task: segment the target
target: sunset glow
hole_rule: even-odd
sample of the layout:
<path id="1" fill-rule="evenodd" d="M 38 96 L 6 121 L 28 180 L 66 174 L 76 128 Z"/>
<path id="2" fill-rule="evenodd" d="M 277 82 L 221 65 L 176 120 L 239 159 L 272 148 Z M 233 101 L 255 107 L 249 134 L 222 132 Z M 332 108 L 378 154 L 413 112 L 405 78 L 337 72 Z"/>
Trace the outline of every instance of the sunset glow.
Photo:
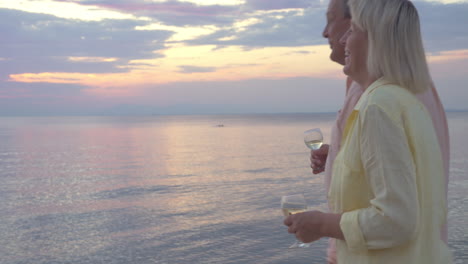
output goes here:
<path id="1" fill-rule="evenodd" d="M 238 87 L 238 91 L 265 90 L 272 83 L 285 82 L 281 90 L 284 106 L 297 104 L 296 97 L 288 97 L 290 87 L 295 87 L 297 97 L 308 98 L 311 92 L 307 87 L 315 89 L 322 87 L 325 108 L 310 104 L 310 111 L 336 111 L 342 102 L 344 77 L 341 66 L 329 60 L 330 48 L 321 34 L 325 21 L 327 1 L 312 1 L 308 2 L 236 0 L 229 1 L 203 0 L 152 1 L 136 0 L 128 4 L 106 0 L 89 1 L 55 0 L 30 0 L 16 1 L 0 0 L 0 8 L 3 25 L 0 29 L 4 34 L 0 56 L 1 71 L 0 98 L 22 98 L 26 95 L 39 101 L 58 96 L 73 103 L 100 100 L 105 100 L 110 106 L 114 102 L 145 106 L 152 101 L 155 107 L 177 105 L 181 95 L 203 88 L 189 103 L 202 106 L 218 100 L 211 91 L 217 87 Z M 452 108 L 463 108 L 448 96 L 453 82 L 461 82 L 467 78 L 463 70 L 468 63 L 468 31 L 465 26 L 468 1 L 417 1 L 416 5 L 420 9 L 429 62 L 439 84 L 450 88 L 442 89 L 441 98 Z M 237 94 L 239 109 L 244 109 L 242 94 Z M 272 105 L 265 104 L 260 108 L 276 111 L 271 97 Z M 266 100 L 273 94 L 262 92 Z M 254 109 L 259 109 L 257 105 L 249 105 Z M 447 25 L 438 30 L 444 21 Z M 307 109 L 307 105 L 302 105 L 300 109 Z M 27 110 L 31 105 L 23 105 Z"/>

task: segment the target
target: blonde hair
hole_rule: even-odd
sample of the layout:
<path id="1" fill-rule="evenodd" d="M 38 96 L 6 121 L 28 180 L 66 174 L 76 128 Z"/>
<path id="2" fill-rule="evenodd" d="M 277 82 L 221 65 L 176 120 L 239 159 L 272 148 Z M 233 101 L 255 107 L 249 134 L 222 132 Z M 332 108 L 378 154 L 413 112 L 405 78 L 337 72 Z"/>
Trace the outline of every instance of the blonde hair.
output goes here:
<path id="1" fill-rule="evenodd" d="M 367 64 L 368 70 L 372 77 L 378 78 L 383 77 L 388 81 L 399 85 L 409 90 L 414 93 L 419 93 L 425 91 L 431 84 L 431 80 L 421 36 L 419 18 L 417 10 L 411 2 L 407 0 L 349 0 L 349 4 L 352 20 L 355 26 L 368 33 L 368 53 Z"/>

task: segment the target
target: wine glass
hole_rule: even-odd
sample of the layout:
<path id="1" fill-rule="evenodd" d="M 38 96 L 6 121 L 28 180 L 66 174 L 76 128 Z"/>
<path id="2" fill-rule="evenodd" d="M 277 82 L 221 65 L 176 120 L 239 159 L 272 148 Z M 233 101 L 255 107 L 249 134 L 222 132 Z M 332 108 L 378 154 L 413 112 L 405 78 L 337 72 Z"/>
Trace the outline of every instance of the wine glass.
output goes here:
<path id="1" fill-rule="evenodd" d="M 311 149 L 312 150 L 316 150 L 320 148 L 322 146 L 323 142 L 323 135 L 320 129 L 321 128 L 313 128 L 315 129 L 311 129 L 304 132 L 304 141 L 307 147 Z"/>
<path id="2" fill-rule="evenodd" d="M 297 194 L 295 195 L 290 195 L 282 196 L 281 201 L 281 208 L 285 217 L 286 217 L 293 214 L 304 212 L 307 210 L 307 204 L 305 198 L 302 194 Z M 309 247 L 310 244 L 300 242 L 300 241 L 296 239 L 296 242 L 289 247 L 290 248 L 305 248 Z"/>
<path id="3" fill-rule="evenodd" d="M 323 143 L 323 135 L 320 129 L 321 128 L 313 128 L 315 129 L 311 129 L 304 132 L 304 141 L 307 147 L 311 149 L 312 150 L 319 150 Z M 323 169 L 323 168 L 324 167 L 320 168 Z"/>

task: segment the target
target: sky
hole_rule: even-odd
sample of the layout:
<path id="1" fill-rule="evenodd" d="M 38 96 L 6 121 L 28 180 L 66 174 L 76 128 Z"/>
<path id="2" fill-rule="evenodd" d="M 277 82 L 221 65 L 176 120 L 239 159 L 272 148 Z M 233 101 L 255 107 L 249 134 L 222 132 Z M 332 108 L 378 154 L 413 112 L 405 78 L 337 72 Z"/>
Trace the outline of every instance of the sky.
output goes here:
<path id="1" fill-rule="evenodd" d="M 324 112 L 336 112 L 344 101 L 345 77 L 342 72 L 342 66 L 329 61 L 330 50 L 327 40 L 322 37 L 328 0 L 0 0 L 0 115 L 135 115 Z M 423 38 L 433 79 L 446 110 L 468 109 L 468 0 L 419 0 L 414 2 L 420 14 Z"/>

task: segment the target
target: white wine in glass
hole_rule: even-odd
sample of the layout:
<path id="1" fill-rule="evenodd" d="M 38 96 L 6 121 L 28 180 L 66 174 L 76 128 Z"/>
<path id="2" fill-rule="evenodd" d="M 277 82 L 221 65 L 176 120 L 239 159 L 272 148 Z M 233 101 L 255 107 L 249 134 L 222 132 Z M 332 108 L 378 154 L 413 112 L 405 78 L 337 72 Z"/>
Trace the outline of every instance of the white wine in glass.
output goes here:
<path id="1" fill-rule="evenodd" d="M 305 199 L 303 195 L 302 194 L 298 194 L 296 195 L 287 195 L 282 197 L 281 200 L 281 208 L 285 217 L 289 216 L 290 215 L 307 211 L 307 204 Z M 309 244 L 300 242 L 296 238 L 296 242 L 289 247 L 290 248 L 305 248 L 309 247 Z"/>
<path id="2" fill-rule="evenodd" d="M 311 129 L 304 132 L 304 141 L 307 147 L 313 150 L 317 150 L 318 149 L 322 146 L 323 142 L 323 135 L 320 129 L 321 128 L 313 128 L 315 129 Z"/>

